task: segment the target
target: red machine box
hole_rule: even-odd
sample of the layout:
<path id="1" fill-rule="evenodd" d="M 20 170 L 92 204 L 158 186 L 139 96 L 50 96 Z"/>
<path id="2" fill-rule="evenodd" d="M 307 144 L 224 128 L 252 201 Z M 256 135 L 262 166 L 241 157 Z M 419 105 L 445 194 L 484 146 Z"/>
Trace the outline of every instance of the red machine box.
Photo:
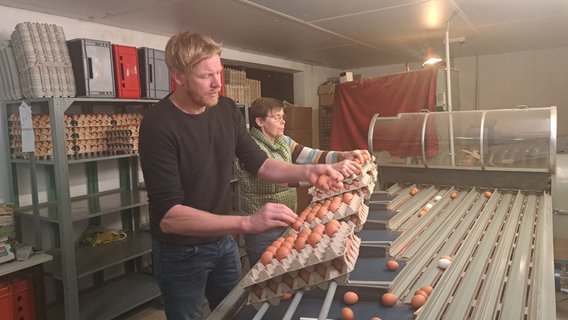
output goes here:
<path id="1" fill-rule="evenodd" d="M 114 61 L 114 71 L 116 87 L 117 98 L 140 98 L 141 96 L 140 76 L 138 58 L 138 52 L 136 47 L 112 44 L 112 49 Z"/>
<path id="2" fill-rule="evenodd" d="M 32 320 L 36 318 L 35 309 L 35 298 L 33 281 L 31 276 L 21 276 L 0 282 L 0 311 L 0 320 L 10 320 L 15 319 L 28 320 Z"/>
<path id="3" fill-rule="evenodd" d="M 111 46 L 111 42 L 81 38 L 67 41 L 67 45 L 69 50 L 76 86 L 78 97 L 105 97 L 112 98 L 116 97 L 113 73 L 113 64 Z"/>

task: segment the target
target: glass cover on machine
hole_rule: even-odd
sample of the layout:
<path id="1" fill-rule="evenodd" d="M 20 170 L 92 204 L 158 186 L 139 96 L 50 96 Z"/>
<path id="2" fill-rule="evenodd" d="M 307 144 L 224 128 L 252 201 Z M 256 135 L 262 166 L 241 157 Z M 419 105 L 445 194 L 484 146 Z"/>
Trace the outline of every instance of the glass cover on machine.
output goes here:
<path id="1" fill-rule="evenodd" d="M 395 117 L 380 117 L 376 114 L 371 121 L 368 137 L 369 149 L 376 157 L 378 166 L 401 166 L 434 168 L 457 167 L 468 169 L 523 170 L 552 172 L 555 165 L 556 141 L 556 107 L 539 108 L 484 110 L 473 111 L 402 113 Z"/>

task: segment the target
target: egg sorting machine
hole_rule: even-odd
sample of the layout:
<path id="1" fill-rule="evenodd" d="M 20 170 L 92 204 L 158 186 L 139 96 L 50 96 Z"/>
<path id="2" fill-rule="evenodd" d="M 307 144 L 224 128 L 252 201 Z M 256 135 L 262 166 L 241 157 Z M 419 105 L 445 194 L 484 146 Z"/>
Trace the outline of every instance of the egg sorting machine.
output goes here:
<path id="1" fill-rule="evenodd" d="M 242 293 L 236 290 L 210 315 L 209 319 L 338 319 L 343 307 L 351 307 L 357 319 L 369 319 L 376 316 L 385 319 L 555 319 L 553 244 L 552 240 L 552 211 L 550 185 L 555 166 L 556 144 L 556 107 L 544 108 L 402 114 L 396 117 L 381 118 L 377 114 L 371 120 L 368 137 L 370 151 L 376 158 L 378 177 L 375 190 L 368 202 L 369 210 L 367 220 L 358 235 L 361 239 L 358 259 L 347 284 L 330 283 L 328 290 L 317 289 L 296 293 L 293 299 L 276 305 L 264 305 L 257 311 L 242 303 Z M 421 308 L 411 308 L 410 303 L 416 291 L 426 284 L 435 289 Z M 381 306 L 380 296 L 388 290 L 399 298 L 394 307 Z M 354 290 L 359 296 L 359 303 L 347 306 L 342 300 L 342 293 Z M 386 271 L 385 264 L 391 258 L 401 263 L 397 272 Z M 443 254 L 452 257 L 451 264 L 444 270 L 438 264 Z"/>

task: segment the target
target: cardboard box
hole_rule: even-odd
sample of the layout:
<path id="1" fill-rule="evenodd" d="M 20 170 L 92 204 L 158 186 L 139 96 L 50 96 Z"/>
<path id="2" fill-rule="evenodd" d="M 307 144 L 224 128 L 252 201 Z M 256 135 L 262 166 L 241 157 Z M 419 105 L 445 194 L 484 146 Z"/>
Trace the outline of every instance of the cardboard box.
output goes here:
<path id="1" fill-rule="evenodd" d="M 304 129 L 309 128 L 311 131 L 312 125 L 312 113 L 313 109 L 309 107 L 298 107 L 284 106 L 284 111 L 286 118 L 286 129 Z"/>
<path id="2" fill-rule="evenodd" d="M 284 134 L 290 136 L 292 139 L 301 144 L 308 147 L 312 147 L 312 130 L 311 128 L 299 129 L 290 129 L 286 128 L 284 132 Z"/>
<path id="3" fill-rule="evenodd" d="M 320 106 L 329 106 L 333 105 L 334 95 L 334 94 L 336 83 L 332 81 L 328 81 L 318 87 L 319 103 Z"/>
<path id="4" fill-rule="evenodd" d="M 331 94 L 319 95 L 319 105 L 322 106 L 333 106 L 334 100 L 334 95 L 333 93 Z"/>

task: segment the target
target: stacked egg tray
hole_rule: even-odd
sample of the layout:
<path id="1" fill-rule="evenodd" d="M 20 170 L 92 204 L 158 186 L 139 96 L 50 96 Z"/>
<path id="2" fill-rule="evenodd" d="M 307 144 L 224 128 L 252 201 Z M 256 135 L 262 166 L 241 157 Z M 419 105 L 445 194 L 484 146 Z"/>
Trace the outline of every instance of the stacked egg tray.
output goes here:
<path id="1" fill-rule="evenodd" d="M 138 130 L 143 114 L 135 113 L 119 113 L 117 114 L 65 114 L 64 118 L 66 151 L 68 158 L 85 158 L 112 155 L 136 153 L 138 149 Z M 35 144 L 34 156 L 38 159 L 47 160 L 51 159 L 53 155 L 52 133 L 49 116 L 45 114 L 33 114 L 32 119 L 32 126 L 34 134 Z M 11 155 L 12 159 L 27 159 L 28 155 L 22 151 L 22 131 L 19 113 L 14 113 L 9 116 L 9 135 Z"/>
<path id="2" fill-rule="evenodd" d="M 275 305 L 279 304 L 283 295 L 300 290 L 306 290 L 316 287 L 323 289 L 327 288 L 331 279 L 340 282 L 346 282 L 348 275 L 354 268 L 358 255 L 360 243 L 360 239 L 353 234 L 354 226 L 351 222 L 341 222 L 338 228 L 331 237 L 324 233 L 320 240 L 314 245 L 307 244 L 299 252 L 293 247 L 287 256 L 280 260 L 275 258 L 265 265 L 262 261 L 254 265 L 241 282 L 242 288 L 249 293 L 247 303 L 258 307 L 265 302 Z M 290 229 L 288 234 L 295 234 L 295 231 Z"/>
<path id="3" fill-rule="evenodd" d="M 312 202 L 336 196 L 350 191 L 359 190 L 364 194 L 366 199 L 369 199 L 374 189 L 378 174 L 377 167 L 374 161 L 375 157 L 373 156 L 372 158 L 361 165 L 362 168 L 360 174 L 355 174 L 343 180 L 343 187 L 338 191 L 324 191 L 312 186 L 308 191 L 308 192 L 313 198 Z"/>
<path id="4" fill-rule="evenodd" d="M 10 96 L 15 98 L 14 94 L 21 94 L 25 98 L 54 97 L 74 97 L 76 93 L 75 80 L 70 56 L 64 32 L 62 27 L 52 24 L 24 22 L 16 25 L 15 29 L 10 36 L 12 50 L 17 67 L 18 74 L 11 74 L 11 82 L 19 82 L 21 86 L 21 92 L 12 91 Z"/>

